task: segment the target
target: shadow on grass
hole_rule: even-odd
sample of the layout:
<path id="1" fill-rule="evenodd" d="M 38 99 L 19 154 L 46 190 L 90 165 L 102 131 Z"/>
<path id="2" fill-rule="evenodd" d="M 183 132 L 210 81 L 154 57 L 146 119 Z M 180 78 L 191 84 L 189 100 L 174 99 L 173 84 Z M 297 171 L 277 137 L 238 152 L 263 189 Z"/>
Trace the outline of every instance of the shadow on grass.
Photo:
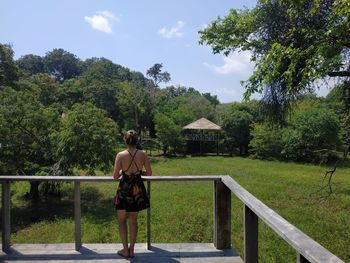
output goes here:
<path id="1" fill-rule="evenodd" d="M 32 224 L 47 221 L 56 221 L 65 219 L 74 220 L 74 196 L 72 191 L 65 191 L 61 199 L 57 197 L 52 197 L 36 201 L 31 200 L 27 201 L 25 205 L 11 207 L 11 232 L 14 233 L 31 226 Z M 112 203 L 112 195 L 110 199 L 102 199 L 102 195 L 99 191 L 97 187 L 85 186 L 81 189 L 81 216 L 87 218 L 90 223 L 97 223 L 110 222 L 111 218 L 116 214 Z M 1 215 L 0 216 L 0 220 L 2 220 Z"/>

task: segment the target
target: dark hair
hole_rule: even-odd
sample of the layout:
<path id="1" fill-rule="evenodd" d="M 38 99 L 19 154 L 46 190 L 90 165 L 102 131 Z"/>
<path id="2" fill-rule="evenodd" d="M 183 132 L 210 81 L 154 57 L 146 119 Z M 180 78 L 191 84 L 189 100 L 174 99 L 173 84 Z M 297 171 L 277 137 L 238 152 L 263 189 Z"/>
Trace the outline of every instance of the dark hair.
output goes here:
<path id="1" fill-rule="evenodd" d="M 136 146 L 138 142 L 138 135 L 136 131 L 134 130 L 131 130 L 127 131 L 124 135 L 124 140 L 127 145 L 129 145 Z"/>

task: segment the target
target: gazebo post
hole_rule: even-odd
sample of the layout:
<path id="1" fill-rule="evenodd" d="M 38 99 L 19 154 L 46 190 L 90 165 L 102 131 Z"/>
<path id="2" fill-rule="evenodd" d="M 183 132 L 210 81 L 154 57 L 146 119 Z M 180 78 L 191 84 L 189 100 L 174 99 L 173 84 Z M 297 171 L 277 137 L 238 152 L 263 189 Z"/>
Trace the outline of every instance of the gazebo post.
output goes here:
<path id="1" fill-rule="evenodd" d="M 200 156 L 202 156 L 202 148 L 203 134 L 203 130 L 200 130 Z"/>
<path id="2" fill-rule="evenodd" d="M 220 137 L 219 132 L 217 132 L 217 136 L 216 140 L 217 146 L 217 157 L 219 154 L 219 135 Z"/>

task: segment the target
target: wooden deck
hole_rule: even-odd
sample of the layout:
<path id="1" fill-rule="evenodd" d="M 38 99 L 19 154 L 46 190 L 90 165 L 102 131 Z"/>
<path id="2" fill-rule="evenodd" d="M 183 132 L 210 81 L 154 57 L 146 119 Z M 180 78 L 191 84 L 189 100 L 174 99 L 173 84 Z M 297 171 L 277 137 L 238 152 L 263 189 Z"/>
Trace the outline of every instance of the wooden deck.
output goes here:
<path id="1" fill-rule="evenodd" d="M 84 244 L 79 252 L 75 250 L 75 243 L 69 244 L 19 244 L 11 246 L 11 251 L 7 254 L 0 252 L 0 262 L 11 262 L 22 263 L 41 262 L 62 262 L 66 263 L 71 262 L 131 262 L 158 263 L 162 262 L 169 263 L 183 262 L 187 263 L 194 262 L 201 262 L 244 263 L 234 249 L 217 250 L 212 243 L 184 243 L 178 244 L 174 243 L 160 244 L 153 244 L 151 250 L 147 250 L 147 244 L 137 244 L 135 248 L 135 257 L 131 259 L 125 259 L 120 257 L 116 252 L 123 247 L 119 244 Z"/>

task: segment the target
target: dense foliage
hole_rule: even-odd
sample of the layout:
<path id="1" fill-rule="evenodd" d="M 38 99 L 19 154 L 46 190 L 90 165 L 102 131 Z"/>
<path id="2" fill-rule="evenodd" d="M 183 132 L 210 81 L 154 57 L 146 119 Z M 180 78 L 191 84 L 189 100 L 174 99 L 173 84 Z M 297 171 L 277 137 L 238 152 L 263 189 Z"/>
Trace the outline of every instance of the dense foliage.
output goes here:
<path id="1" fill-rule="evenodd" d="M 92 58 L 82 61 L 73 54 L 61 49 L 55 49 L 42 57 L 30 54 L 14 60 L 11 45 L 0 45 L 0 170 L 0 174 L 71 174 L 74 168 L 84 169 L 89 174 L 94 174 L 96 169 L 108 170 L 112 165 L 118 142 L 122 141 L 121 133 L 128 129 L 135 129 L 141 132 L 143 140 L 157 143 L 164 154 L 184 154 L 186 149 L 186 140 L 182 127 L 200 118 L 204 117 L 220 125 L 223 129 L 219 146 L 223 153 L 246 155 L 250 154 L 255 157 L 310 162 L 331 161 L 336 157 L 339 150 L 346 149 L 348 113 L 343 99 L 342 86 L 335 88 L 326 99 L 321 99 L 311 94 L 297 97 L 288 110 L 288 116 L 283 127 L 271 123 L 269 107 L 264 100 L 236 103 L 221 104 L 215 95 L 208 93 L 202 94 L 193 88 L 169 86 L 165 88 L 158 87 L 160 82 L 170 81 L 170 74 L 162 71 L 162 64 L 156 64 L 147 71 L 149 79 L 139 72 L 133 71 L 104 58 Z M 32 193 L 37 194 L 34 185 Z M 213 143 L 212 152 L 216 151 Z"/>
<path id="2" fill-rule="evenodd" d="M 350 116 L 350 83 L 348 79 L 350 75 L 350 6 L 348 0 L 258 0 L 255 8 L 239 10 L 232 9 L 225 17 L 218 17 L 207 27 L 199 32 L 201 36 L 200 43 L 210 45 L 214 53 L 223 53 L 228 56 L 231 52 L 246 51 L 251 54 L 251 59 L 255 64 L 254 72 L 244 83 L 246 90 L 245 96 L 247 100 L 255 92 L 263 93 L 263 101 L 266 105 L 265 109 L 272 120 L 282 126 L 288 125 L 287 120 L 291 105 L 302 93 L 308 92 L 318 86 L 322 79 L 336 77 L 341 84 L 343 102 L 345 106 L 344 114 Z M 350 127 L 349 118 L 342 118 L 342 125 L 346 133 L 345 137 L 350 138 Z M 344 156 L 349 151 L 350 143 L 349 139 L 344 139 Z"/>
<path id="3" fill-rule="evenodd" d="M 209 93 L 202 94 L 192 88 L 170 86 L 164 89 L 159 88 L 159 83 L 170 81 L 170 73 L 162 70 L 162 64 L 157 63 L 146 72 L 150 79 L 139 72 L 132 71 L 105 58 L 92 58 L 82 61 L 73 54 L 62 49 L 55 49 L 47 53 L 43 57 L 31 54 L 25 55 L 14 61 L 14 53 L 10 45 L 0 44 L 0 174 L 21 174 L 25 175 L 52 174 L 58 175 L 71 174 L 74 168 L 83 169 L 89 174 L 94 174 L 96 169 L 109 170 L 113 164 L 118 142 L 122 141 L 122 132 L 129 129 L 135 129 L 142 133 L 143 138 L 157 136 L 162 145 L 165 155 L 170 149 L 173 153 L 183 147 L 185 140 L 181 133 L 183 126 L 201 117 L 215 118 L 214 108 L 220 101 Z"/>

